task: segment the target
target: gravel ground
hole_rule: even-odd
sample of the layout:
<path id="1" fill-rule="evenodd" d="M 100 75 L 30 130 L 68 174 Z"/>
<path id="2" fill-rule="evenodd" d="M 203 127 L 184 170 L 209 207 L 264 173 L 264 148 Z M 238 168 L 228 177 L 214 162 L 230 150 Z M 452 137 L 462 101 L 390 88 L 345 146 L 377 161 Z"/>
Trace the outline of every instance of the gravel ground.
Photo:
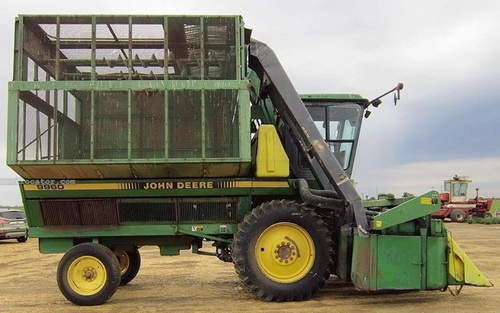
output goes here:
<path id="1" fill-rule="evenodd" d="M 426 292 L 368 293 L 357 291 L 353 286 L 339 281 L 332 277 L 323 289 L 311 299 L 303 302 L 285 303 L 269 303 L 256 300 L 250 292 L 243 287 L 234 271 L 232 264 L 222 262 L 211 256 L 195 255 L 187 251 L 178 256 L 170 257 L 160 256 L 157 247 L 144 247 L 140 250 L 142 257 L 142 267 L 137 277 L 129 284 L 119 288 L 112 298 L 102 305 L 93 307 L 78 307 L 66 300 L 59 291 L 56 281 L 56 268 L 62 255 L 43 255 L 38 252 L 36 239 L 30 239 L 25 243 L 18 243 L 14 240 L 0 241 L 0 312 L 36 312 L 40 313 L 71 312 L 205 312 L 306 312 L 420 312 L 500 312 L 498 301 L 500 294 L 499 287 L 485 288 L 465 287 L 457 298 L 447 292 L 431 291 Z M 496 285 L 500 285 L 500 275 L 498 271 L 500 264 L 500 225 L 462 224 L 446 223 L 447 227 L 464 250 L 488 278 Z"/>

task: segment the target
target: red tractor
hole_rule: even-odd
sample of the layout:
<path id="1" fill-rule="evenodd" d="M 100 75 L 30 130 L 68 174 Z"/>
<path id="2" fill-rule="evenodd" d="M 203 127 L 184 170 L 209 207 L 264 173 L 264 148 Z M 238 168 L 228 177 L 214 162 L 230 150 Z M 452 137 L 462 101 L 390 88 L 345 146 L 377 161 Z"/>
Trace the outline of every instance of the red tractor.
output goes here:
<path id="1" fill-rule="evenodd" d="M 481 199 L 478 194 L 479 188 L 476 188 L 476 197 L 473 199 L 468 199 L 468 186 L 471 181 L 468 177 L 463 176 L 459 177 L 456 175 L 451 179 L 444 181 L 444 192 L 440 194 L 442 205 L 440 210 L 432 214 L 432 217 L 441 219 L 448 218 L 455 222 L 465 222 L 469 216 L 476 217 L 491 218 L 492 214 L 489 212 L 492 204 L 492 199 L 485 200 Z"/>

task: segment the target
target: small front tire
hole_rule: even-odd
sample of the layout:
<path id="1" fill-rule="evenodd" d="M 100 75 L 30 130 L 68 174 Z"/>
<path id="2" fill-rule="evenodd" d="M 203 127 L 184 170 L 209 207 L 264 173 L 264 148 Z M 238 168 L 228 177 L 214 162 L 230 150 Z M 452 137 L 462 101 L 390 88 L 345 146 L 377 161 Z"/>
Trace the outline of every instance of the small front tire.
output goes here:
<path id="1" fill-rule="evenodd" d="M 73 247 L 62 257 L 57 270 L 57 280 L 60 291 L 68 300 L 77 305 L 86 306 L 103 304 L 114 294 L 118 287 L 120 282 L 120 269 L 118 260 L 111 250 L 102 245 L 93 243 L 83 243 Z"/>

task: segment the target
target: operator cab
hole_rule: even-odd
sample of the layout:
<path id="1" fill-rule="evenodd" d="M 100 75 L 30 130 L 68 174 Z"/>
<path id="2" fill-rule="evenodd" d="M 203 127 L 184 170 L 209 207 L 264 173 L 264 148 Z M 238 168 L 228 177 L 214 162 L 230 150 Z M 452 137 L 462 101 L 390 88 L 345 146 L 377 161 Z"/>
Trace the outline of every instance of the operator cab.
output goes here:
<path id="1" fill-rule="evenodd" d="M 441 194 L 441 200 L 444 202 L 464 202 L 468 200 L 468 186 L 471 181 L 468 177 L 463 176 L 459 177 L 455 175 L 452 179 L 446 180 L 444 182 L 444 193 Z"/>
<path id="2" fill-rule="evenodd" d="M 346 173 L 350 176 L 352 172 L 364 109 L 367 100 L 358 95 L 349 95 L 300 95 L 303 101 L 319 131 L 327 143 L 330 149 Z M 291 168 L 296 177 L 308 179 L 312 179 L 313 177 L 306 159 L 302 156 L 297 147 L 293 142 L 290 135 L 285 132 L 285 149 L 290 159 Z"/>

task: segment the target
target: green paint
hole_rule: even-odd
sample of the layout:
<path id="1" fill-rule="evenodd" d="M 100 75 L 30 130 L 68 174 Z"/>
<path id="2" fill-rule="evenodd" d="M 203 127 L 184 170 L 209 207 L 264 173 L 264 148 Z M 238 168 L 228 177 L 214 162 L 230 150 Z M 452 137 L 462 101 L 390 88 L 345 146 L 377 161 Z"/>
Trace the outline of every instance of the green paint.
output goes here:
<path id="1" fill-rule="evenodd" d="M 447 245 L 446 240 L 446 236 L 427 237 L 427 271 L 426 275 L 427 281 L 427 289 L 437 289 L 444 288 L 447 284 L 447 277 L 448 273 L 447 266 L 447 260 L 446 247 Z"/>
<path id="2" fill-rule="evenodd" d="M 363 200 L 363 207 L 370 209 L 386 208 L 392 208 L 401 204 L 409 200 L 406 198 L 378 198 L 380 199 Z"/>
<path id="3" fill-rule="evenodd" d="M 373 226 L 374 229 L 379 230 L 385 229 L 402 223 L 428 215 L 440 209 L 439 194 L 435 191 L 431 191 L 419 197 L 414 198 L 403 203 L 374 217 Z"/>
<path id="4" fill-rule="evenodd" d="M 446 237 L 409 236 L 397 235 L 372 235 L 366 238 L 354 235 L 353 255 L 351 279 L 358 289 L 369 291 L 386 290 L 425 290 L 440 289 L 447 286 L 446 249 Z"/>
<path id="5" fill-rule="evenodd" d="M 70 249 L 74 246 L 74 243 L 73 238 L 66 237 L 62 238 L 55 238 L 51 237 L 53 238 L 40 238 L 39 241 L 39 250 L 40 252 L 45 254 L 60 253 L 64 253 Z"/>
<path id="6" fill-rule="evenodd" d="M 49 227 L 30 227 L 30 236 L 38 238 L 57 238 L 74 237 L 83 238 L 106 237 L 152 236 L 174 236 L 183 234 L 202 238 L 206 237 L 215 240 L 220 240 L 218 236 L 227 235 L 231 235 L 235 233 L 237 229 L 237 224 L 233 223 L 224 223 L 225 229 L 222 233 L 220 224 L 186 224 L 168 225 L 164 223 L 159 224 L 143 225 L 101 226 L 72 226 L 69 230 L 68 227 L 59 227 L 55 226 Z M 220 241 L 226 242 L 228 241 L 221 238 Z M 197 232 L 192 229 L 199 229 Z"/>

